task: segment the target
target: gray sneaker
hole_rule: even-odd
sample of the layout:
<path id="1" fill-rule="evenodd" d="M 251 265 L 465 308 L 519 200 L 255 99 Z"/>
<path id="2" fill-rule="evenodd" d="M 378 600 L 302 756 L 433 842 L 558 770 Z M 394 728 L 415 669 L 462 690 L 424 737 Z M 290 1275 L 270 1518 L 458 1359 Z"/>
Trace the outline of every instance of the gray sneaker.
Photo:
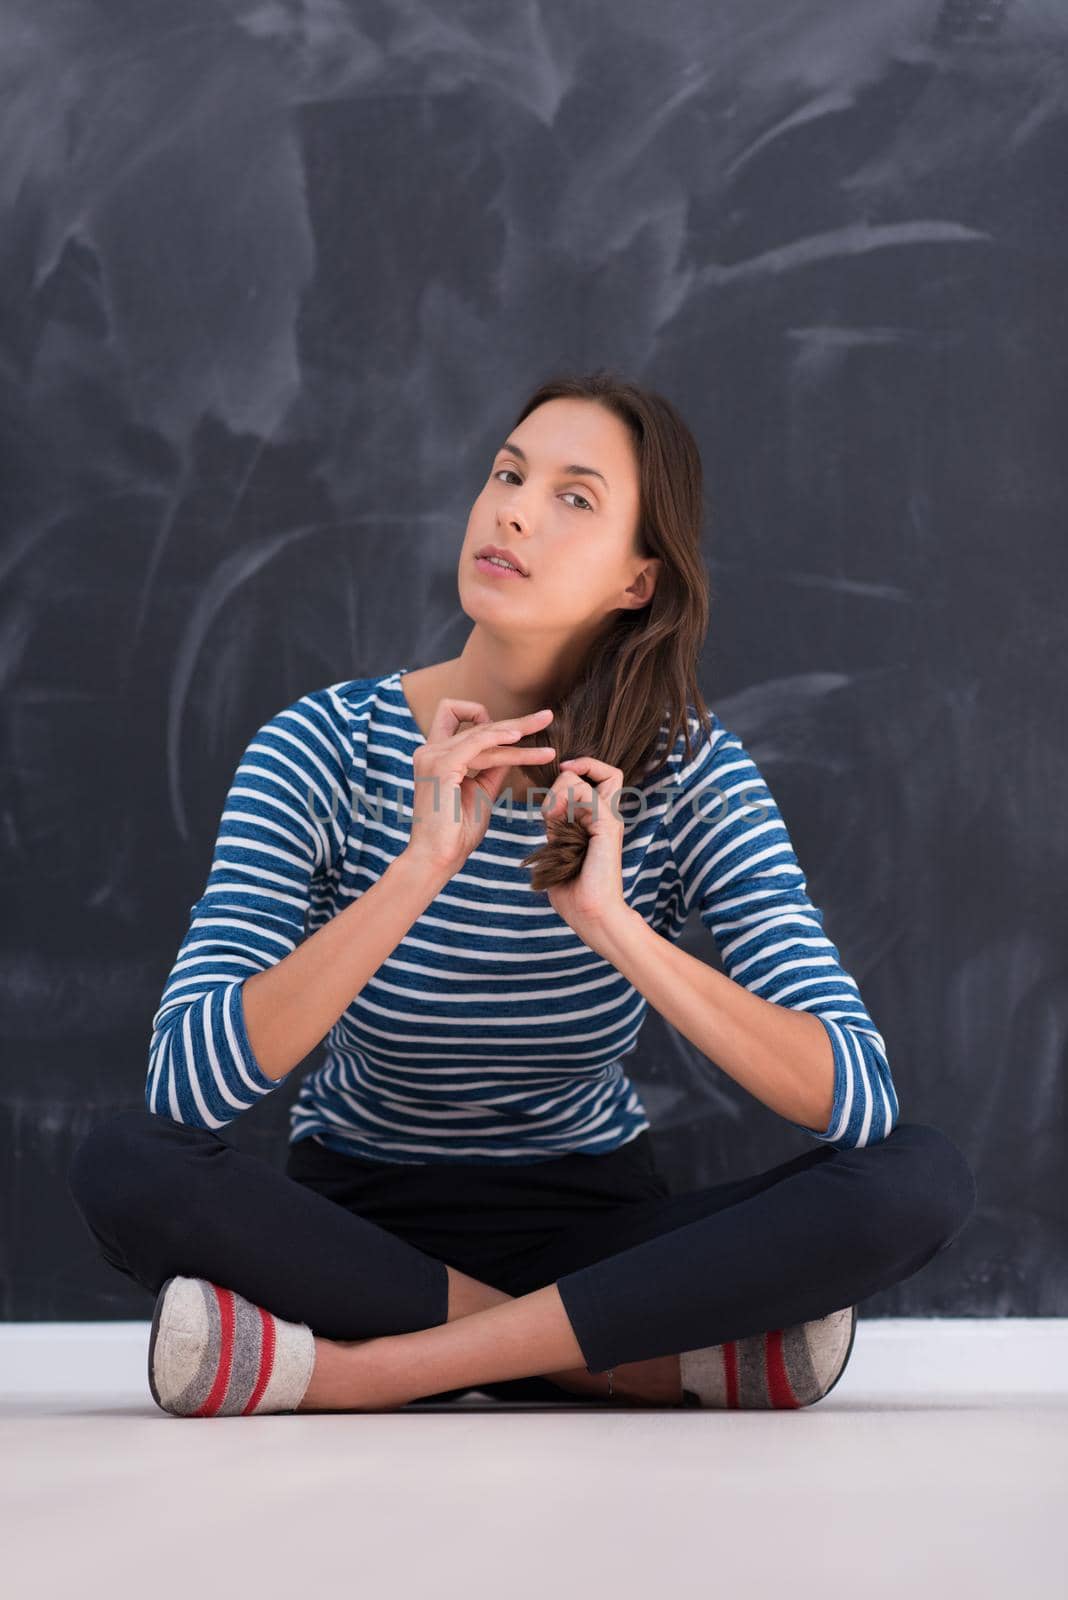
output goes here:
<path id="1" fill-rule="evenodd" d="M 826 1395 L 839 1380 L 853 1348 L 857 1318 L 855 1305 L 785 1329 L 772 1330 L 681 1354 L 680 1367 L 684 1406 L 725 1409 L 793 1409 L 811 1405 Z"/>
<path id="2" fill-rule="evenodd" d="M 164 1283 L 156 1299 L 148 1350 L 148 1379 L 153 1399 L 162 1410 L 183 1417 L 233 1416 L 295 1411 L 309 1386 L 316 1359 L 312 1329 L 303 1323 L 287 1322 L 232 1291 L 200 1278 L 173 1276 Z"/>

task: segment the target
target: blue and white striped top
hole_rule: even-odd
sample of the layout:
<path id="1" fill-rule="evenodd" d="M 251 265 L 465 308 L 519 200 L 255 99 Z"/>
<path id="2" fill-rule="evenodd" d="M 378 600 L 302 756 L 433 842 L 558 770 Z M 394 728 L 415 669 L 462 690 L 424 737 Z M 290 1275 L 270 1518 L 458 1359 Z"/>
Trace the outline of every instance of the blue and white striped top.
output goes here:
<path id="1" fill-rule="evenodd" d="M 540 1161 L 575 1151 L 600 1153 L 624 1145 L 650 1126 L 639 1093 L 624 1071 L 648 1009 L 646 1000 L 609 962 L 590 950 L 531 885 L 520 860 L 547 836 L 536 793 L 529 802 L 499 800 L 482 840 L 328 1032 L 322 1063 L 306 1075 L 290 1111 L 290 1143 L 312 1136 L 338 1152 L 396 1163 Z M 412 751 L 425 741 L 401 687 L 405 667 L 381 677 L 344 681 L 306 694 L 261 726 L 244 751 L 226 800 L 209 875 L 154 1016 L 146 1089 L 148 1109 L 182 1123 L 218 1130 L 279 1085 L 261 1071 L 250 1046 L 243 1013 L 242 980 L 282 959 L 374 882 L 409 841 L 414 789 Z M 882 1039 L 812 904 L 783 819 L 753 759 L 713 712 L 712 737 L 699 740 L 696 710 L 689 707 L 694 759 L 686 763 L 682 736 L 655 776 L 622 797 L 624 896 L 656 931 L 676 942 L 694 908 L 715 941 L 725 974 L 770 1001 L 817 1014 L 831 1039 L 835 1063 L 834 1104 L 828 1128 L 802 1130 L 839 1148 L 861 1146 L 885 1138 L 897 1121 L 898 1104 Z"/>

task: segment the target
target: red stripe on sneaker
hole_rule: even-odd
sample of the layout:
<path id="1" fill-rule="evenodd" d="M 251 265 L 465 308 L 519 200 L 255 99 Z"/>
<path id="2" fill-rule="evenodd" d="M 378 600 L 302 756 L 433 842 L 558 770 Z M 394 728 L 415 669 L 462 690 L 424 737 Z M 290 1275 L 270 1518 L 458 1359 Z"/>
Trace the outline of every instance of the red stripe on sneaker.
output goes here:
<path id="1" fill-rule="evenodd" d="M 739 1391 L 737 1349 L 735 1341 L 726 1341 L 723 1345 L 723 1354 L 726 1391 L 726 1408 L 739 1408 Z"/>
<path id="2" fill-rule="evenodd" d="M 273 1369 L 276 1344 L 275 1335 L 275 1321 L 273 1316 L 261 1307 L 257 1307 L 261 1321 L 261 1348 L 259 1369 L 255 1386 L 242 1414 L 247 1415 L 251 1414 L 261 1399 L 269 1381 Z"/>
<path id="3" fill-rule="evenodd" d="M 232 1292 L 212 1284 L 220 1314 L 221 1330 L 219 1359 L 215 1377 L 211 1390 L 200 1408 L 193 1414 L 197 1416 L 214 1416 L 223 1403 L 231 1377 L 234 1348 L 235 1313 Z"/>
<path id="4" fill-rule="evenodd" d="M 783 1347 L 783 1330 L 771 1330 L 765 1335 L 765 1372 L 770 1405 L 775 1408 L 800 1408 L 800 1403 L 791 1386 L 786 1366 Z"/>

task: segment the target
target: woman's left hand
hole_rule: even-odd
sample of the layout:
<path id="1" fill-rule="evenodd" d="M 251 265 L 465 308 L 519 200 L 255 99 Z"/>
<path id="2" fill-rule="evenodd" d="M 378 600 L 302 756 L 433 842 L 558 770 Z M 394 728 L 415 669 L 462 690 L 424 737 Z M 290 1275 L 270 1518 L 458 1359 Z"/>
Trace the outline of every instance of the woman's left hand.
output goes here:
<path id="1" fill-rule="evenodd" d="M 547 822 L 573 819 L 583 826 L 590 838 L 581 870 L 569 883 L 552 886 L 546 892 L 555 910 L 592 949 L 617 919 L 633 915 L 624 897 L 622 874 L 623 818 L 618 814 L 619 800 L 612 801 L 623 789 L 622 771 L 589 755 L 561 761 L 561 771 L 541 806 Z"/>

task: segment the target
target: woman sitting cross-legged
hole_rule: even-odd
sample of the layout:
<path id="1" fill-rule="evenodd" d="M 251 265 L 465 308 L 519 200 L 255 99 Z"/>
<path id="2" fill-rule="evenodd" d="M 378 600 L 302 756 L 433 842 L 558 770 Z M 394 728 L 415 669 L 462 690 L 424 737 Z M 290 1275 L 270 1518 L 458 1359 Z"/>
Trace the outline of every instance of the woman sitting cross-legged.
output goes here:
<path id="1" fill-rule="evenodd" d="M 976 1202 L 972 1171 L 951 1138 L 927 1123 L 902 1123 L 883 1039 L 823 926 L 775 799 L 743 741 L 706 708 L 695 681 L 710 605 L 701 549 L 702 470 L 694 437 L 667 399 L 606 374 L 547 382 L 524 405 L 471 509 L 458 561 L 459 601 L 473 625 L 456 659 L 344 681 L 308 692 L 271 718 L 248 743 L 225 802 L 211 869 L 154 1016 L 144 1106 L 106 1119 L 75 1150 L 69 1190 L 106 1261 L 157 1296 L 148 1353 L 151 1394 L 163 1410 L 182 1417 L 391 1408 L 479 1389 L 502 1398 L 576 1399 L 611 1405 L 793 1408 L 815 1403 L 837 1383 L 853 1346 L 857 1302 L 912 1275 L 960 1233 Z M 645 1107 L 624 1066 L 650 1005 L 721 1070 L 816 1143 L 795 1158 L 752 1175 L 674 1194 L 655 1161 Z M 292 1104 L 286 1170 L 234 1148 L 221 1130 L 271 1091 L 325 1039 L 325 1055 Z M 693 910 L 716 943 L 723 971 L 683 951 L 677 942 Z"/>

